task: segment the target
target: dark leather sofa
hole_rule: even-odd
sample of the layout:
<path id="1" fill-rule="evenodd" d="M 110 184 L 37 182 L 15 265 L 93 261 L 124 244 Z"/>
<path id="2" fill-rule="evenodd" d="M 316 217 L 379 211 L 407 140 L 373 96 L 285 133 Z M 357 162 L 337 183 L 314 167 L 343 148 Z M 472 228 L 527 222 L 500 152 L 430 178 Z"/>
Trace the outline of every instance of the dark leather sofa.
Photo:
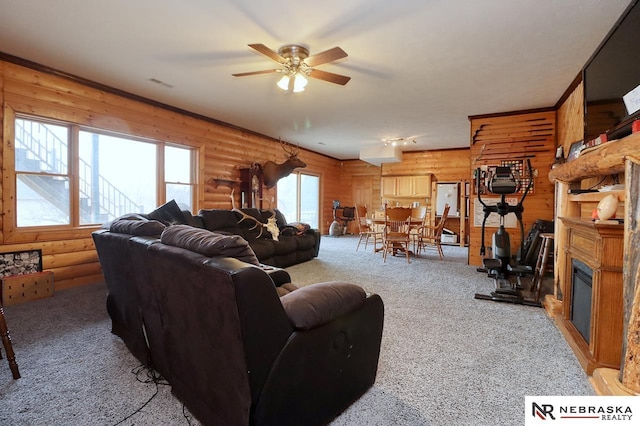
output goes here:
<path id="1" fill-rule="evenodd" d="M 320 232 L 316 229 L 310 229 L 308 225 L 300 223 L 288 223 L 282 213 L 278 210 L 261 210 L 254 208 L 248 208 L 236 210 L 218 209 L 202 209 L 194 216 L 189 210 L 181 210 L 175 201 L 171 200 L 148 214 L 140 215 L 149 219 L 157 220 L 165 224 L 186 224 L 216 232 L 242 236 L 249 244 L 260 262 L 282 268 L 310 260 L 318 256 L 320 241 Z M 273 240 L 272 235 L 260 224 L 266 224 L 271 215 L 275 215 L 277 226 L 279 230 L 278 240 Z"/>
<path id="2" fill-rule="evenodd" d="M 285 270 L 260 264 L 243 238 L 226 236 L 184 225 L 166 226 L 154 220 L 119 220 L 92 234 L 108 287 L 107 308 L 112 321 L 112 332 L 120 337 L 139 360 L 152 366 L 168 380 L 176 397 L 205 425 L 316 425 L 328 423 L 364 393 L 375 382 L 383 324 L 383 303 L 378 295 L 365 293 L 358 285 L 339 282 L 320 283 L 296 289 Z"/>
<path id="3" fill-rule="evenodd" d="M 204 209 L 199 211 L 197 216 L 188 217 L 188 212 L 184 212 L 187 216 L 187 222 L 193 226 L 201 227 L 216 232 L 224 232 L 241 236 L 248 242 L 260 262 L 282 268 L 310 260 L 318 255 L 320 244 L 320 232 L 316 229 L 301 229 L 299 223 L 289 225 L 281 212 L 275 209 L 276 222 L 280 231 L 277 241 L 273 240 L 272 236 L 268 231 L 249 219 L 243 219 L 241 214 L 232 210 L 214 209 Z M 271 210 L 261 210 L 253 208 L 245 208 L 240 211 L 262 223 L 267 223 L 268 218 L 273 214 Z"/>

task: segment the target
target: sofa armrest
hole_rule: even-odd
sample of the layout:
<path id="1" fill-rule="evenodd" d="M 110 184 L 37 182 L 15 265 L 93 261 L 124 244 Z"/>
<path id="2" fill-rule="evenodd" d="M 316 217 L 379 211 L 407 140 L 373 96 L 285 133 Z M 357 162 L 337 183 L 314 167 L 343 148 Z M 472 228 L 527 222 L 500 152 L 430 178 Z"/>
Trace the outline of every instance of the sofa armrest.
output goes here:
<path id="1" fill-rule="evenodd" d="M 280 287 L 284 284 L 291 283 L 291 278 L 288 272 L 284 269 L 261 263 L 257 266 L 267 273 L 274 283 L 276 287 Z"/>
<path id="2" fill-rule="evenodd" d="M 366 293 L 361 287 L 354 284 L 333 281 L 331 282 L 319 283 L 304 287 L 285 295 L 280 299 L 288 318 L 294 327 L 299 330 L 308 330 L 325 324 L 349 312 L 354 310 L 362 304 L 366 298 Z"/>

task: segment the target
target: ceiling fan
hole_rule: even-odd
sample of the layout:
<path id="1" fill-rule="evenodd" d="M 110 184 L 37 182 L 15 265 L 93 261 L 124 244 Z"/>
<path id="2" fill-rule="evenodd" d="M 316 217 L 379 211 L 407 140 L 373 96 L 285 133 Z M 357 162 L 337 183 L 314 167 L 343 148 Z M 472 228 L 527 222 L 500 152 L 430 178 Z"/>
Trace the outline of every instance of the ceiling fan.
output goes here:
<path id="1" fill-rule="evenodd" d="M 282 89 L 291 92 L 298 92 L 303 91 L 307 83 L 306 76 L 336 84 L 345 85 L 350 79 L 350 77 L 316 69 L 312 67 L 345 58 L 349 55 L 339 47 L 335 47 L 331 49 L 309 56 L 309 49 L 301 45 L 293 44 L 284 45 L 276 52 L 262 44 L 248 44 L 251 48 L 279 63 L 282 68 L 232 74 L 233 76 L 238 77 L 274 73 L 280 73 L 284 75 L 277 84 Z"/>

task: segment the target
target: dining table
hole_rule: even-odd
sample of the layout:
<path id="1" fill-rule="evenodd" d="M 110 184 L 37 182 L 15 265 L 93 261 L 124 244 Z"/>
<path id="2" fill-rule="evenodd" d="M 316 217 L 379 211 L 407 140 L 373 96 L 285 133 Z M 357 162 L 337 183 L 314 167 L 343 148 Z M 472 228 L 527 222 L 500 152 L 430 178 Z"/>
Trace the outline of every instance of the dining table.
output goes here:
<path id="1" fill-rule="evenodd" d="M 373 217 L 366 219 L 368 225 L 373 227 L 384 226 L 385 224 L 385 217 Z M 424 220 L 421 218 L 408 217 L 407 222 L 410 229 L 416 229 L 424 224 Z M 376 252 L 382 251 L 384 247 L 377 247 L 373 250 Z"/>

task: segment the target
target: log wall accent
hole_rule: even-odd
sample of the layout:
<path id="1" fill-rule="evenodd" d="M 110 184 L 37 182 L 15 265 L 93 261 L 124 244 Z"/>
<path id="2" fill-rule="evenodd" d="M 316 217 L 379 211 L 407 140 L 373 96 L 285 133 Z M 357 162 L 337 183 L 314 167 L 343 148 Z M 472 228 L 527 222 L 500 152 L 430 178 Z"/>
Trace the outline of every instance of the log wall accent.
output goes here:
<path id="1" fill-rule="evenodd" d="M 640 231 L 638 227 L 640 220 L 640 158 L 630 157 L 626 162 L 625 184 L 628 197 L 625 204 L 625 235 L 623 280 L 624 330 L 624 336 L 623 351 L 624 359 L 621 365 L 621 378 L 622 384 L 637 394 L 640 394 L 640 276 L 640 252 L 638 248 L 640 244 Z"/>
<path id="2" fill-rule="evenodd" d="M 554 202 L 554 185 L 548 181 L 547 177 L 554 159 L 556 135 L 556 115 L 553 110 L 527 113 L 496 116 L 480 116 L 470 117 L 471 123 L 471 170 L 484 166 L 499 165 L 501 160 L 530 160 L 535 174 L 533 192 L 528 195 L 524 203 L 523 221 L 526 234 L 536 219 L 553 220 Z M 474 226 L 473 213 L 475 190 L 471 194 L 469 264 L 477 266 L 482 264 L 480 253 L 482 226 Z M 516 253 L 520 245 L 521 239 L 519 228 L 510 228 L 509 232 L 511 237 L 512 254 Z M 485 233 L 485 244 L 490 246 L 491 234 L 498 228 L 486 228 Z M 487 193 L 486 197 L 498 197 Z M 518 194 L 514 194 L 519 200 Z"/>
<path id="3" fill-rule="evenodd" d="M 572 143 L 583 139 L 584 129 L 584 94 L 583 85 L 581 82 L 568 97 L 562 105 L 558 108 L 557 115 L 557 146 L 563 146 L 564 154 L 566 156 Z"/>
<path id="4" fill-rule="evenodd" d="M 557 146 L 562 146 L 564 157 L 568 154 L 571 144 L 575 142 L 583 139 L 584 131 L 584 87 L 582 81 L 560 106 L 557 113 Z M 559 248 L 566 247 L 566 237 L 565 226 L 560 220 L 556 220 L 554 226 L 554 256 L 556 268 L 554 266 L 554 294 L 557 298 L 561 298 L 560 285 L 560 277 L 564 276 L 564 268 L 566 264 L 566 252 Z M 556 184 L 556 213 L 558 210 L 558 206 L 568 206 L 567 197 L 567 184 Z"/>
<path id="5" fill-rule="evenodd" d="M 256 161 L 261 163 L 270 160 L 280 163 L 286 158 L 276 139 L 167 108 L 151 102 L 145 102 L 87 85 L 59 75 L 6 62 L 0 60 L 0 101 L 3 106 L 15 111 L 128 134 L 200 148 L 199 178 L 201 183 L 196 208 L 230 208 L 230 187 L 218 184 L 213 179 L 240 180 L 240 169 Z M 4 234 L 0 234 L 0 251 L 8 251 L 41 248 L 43 252 L 43 268 L 54 272 L 56 290 L 100 280 L 102 276 L 90 233 L 95 229 L 85 229 L 65 238 L 63 232 L 49 239 L 39 237 L 37 241 L 7 241 Z M 299 157 L 309 165 L 303 171 L 321 176 L 321 229 L 324 234 L 328 231 L 327 219 L 331 217 L 330 201 L 343 195 L 339 160 L 301 149 Z M 265 190 L 265 197 L 270 200 L 275 196 L 275 189 Z M 12 199 L 16 195 L 4 193 L 3 200 Z M 4 133 L 5 124 L 0 129 L 2 140 L 9 136 Z M 13 164 L 2 164 L 3 170 L 11 170 Z M 0 118 L 5 122 L 4 107 L 0 112 Z M 0 229 L 6 228 L 0 216 Z"/>

